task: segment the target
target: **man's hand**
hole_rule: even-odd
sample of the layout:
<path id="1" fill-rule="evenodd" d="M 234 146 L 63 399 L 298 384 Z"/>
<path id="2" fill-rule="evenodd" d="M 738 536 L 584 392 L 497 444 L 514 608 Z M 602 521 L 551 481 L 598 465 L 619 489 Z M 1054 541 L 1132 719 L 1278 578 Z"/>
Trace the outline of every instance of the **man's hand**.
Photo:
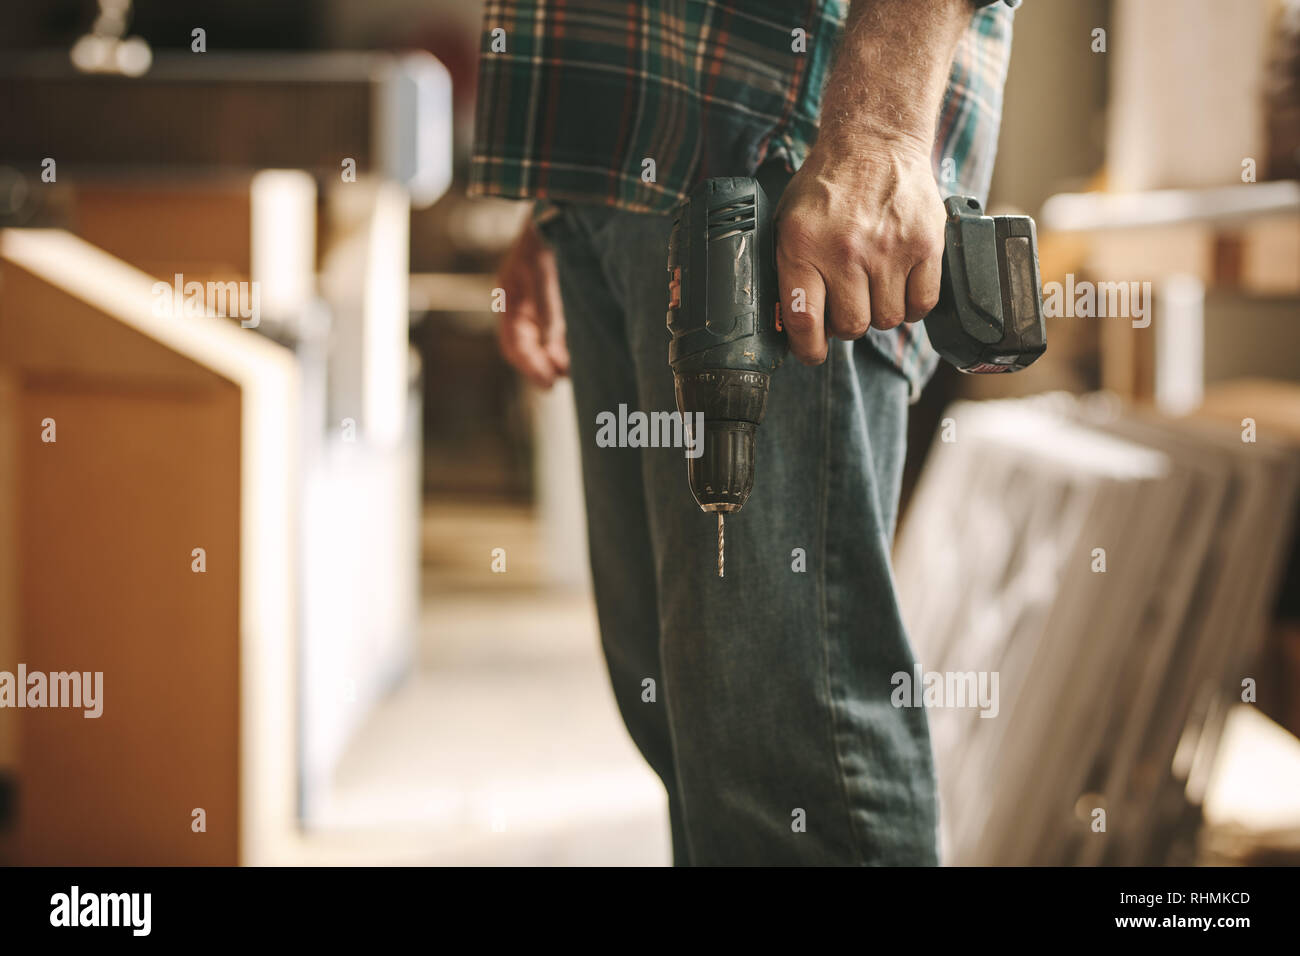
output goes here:
<path id="1" fill-rule="evenodd" d="M 567 375 L 569 370 L 569 356 L 565 339 L 565 325 L 554 254 L 541 239 L 530 216 L 498 269 L 497 284 L 505 293 L 505 309 L 497 329 L 500 346 L 506 360 L 531 382 L 542 388 L 550 388 L 557 378 Z"/>
<path id="2" fill-rule="evenodd" d="M 828 336 L 852 341 L 865 335 L 870 325 L 883 330 L 924 318 L 939 300 L 945 214 L 931 170 L 929 150 L 910 145 L 886 146 L 878 143 L 852 157 L 849 169 L 814 154 L 792 180 L 784 193 L 777 221 L 777 258 L 784 317 L 792 353 L 806 364 L 819 364 L 826 359 Z"/>
<path id="3" fill-rule="evenodd" d="M 883 330 L 924 318 L 937 302 L 940 286 L 945 213 L 931 167 L 934 126 L 956 46 L 973 13 L 968 0 L 854 0 L 824 97 L 819 139 L 785 191 L 777 211 L 777 261 L 784 320 L 793 354 L 807 365 L 825 361 L 828 338 L 858 339 L 872 326 Z"/>

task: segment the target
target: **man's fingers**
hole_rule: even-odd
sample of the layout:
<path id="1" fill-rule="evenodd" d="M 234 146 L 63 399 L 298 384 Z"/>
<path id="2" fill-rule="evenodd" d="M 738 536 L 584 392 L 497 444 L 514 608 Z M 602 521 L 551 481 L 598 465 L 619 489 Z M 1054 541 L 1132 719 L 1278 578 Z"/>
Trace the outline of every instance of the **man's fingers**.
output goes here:
<path id="1" fill-rule="evenodd" d="M 557 375 L 563 376 L 569 373 L 570 358 L 566 340 L 566 329 L 563 306 L 554 255 L 547 250 L 538 260 L 537 279 L 540 294 L 541 321 L 543 345 Z"/>
<path id="2" fill-rule="evenodd" d="M 844 273 L 836 275 L 829 284 L 826 312 L 830 333 L 835 337 L 849 342 L 865 336 L 871 324 L 871 311 L 876 291 L 870 286 L 867 273 L 856 270 L 848 270 Z"/>
<path id="3" fill-rule="evenodd" d="M 901 324 L 906 317 L 906 292 L 907 272 L 900 270 L 894 262 L 884 263 L 884 268 L 871 274 L 871 313 L 870 324 L 878 329 L 889 330 Z"/>
<path id="4" fill-rule="evenodd" d="M 826 293 L 823 278 L 818 271 L 801 263 L 778 265 L 782 320 L 787 332 L 791 351 L 798 360 L 808 365 L 819 365 L 826 359 L 827 343 L 824 319 Z"/>
<path id="5" fill-rule="evenodd" d="M 568 376 L 570 369 L 570 357 L 565 336 L 565 331 L 562 325 L 557 332 L 553 329 L 545 345 L 545 350 L 557 377 L 563 377 Z"/>
<path id="6" fill-rule="evenodd" d="M 568 374 L 569 364 L 563 310 L 554 253 L 542 244 L 531 225 L 526 225 L 500 267 L 498 281 L 505 292 L 506 312 L 501 316 L 498 326 L 498 339 L 503 357 L 532 384 L 548 389 L 558 376 Z"/>
<path id="7" fill-rule="evenodd" d="M 517 315 L 503 319 L 498 328 L 498 336 L 503 354 L 509 363 L 534 384 L 543 388 L 550 388 L 558 374 L 555 365 L 542 343 L 539 325 L 530 317 Z"/>
<path id="8" fill-rule="evenodd" d="M 940 295 L 942 268 L 942 259 L 938 256 L 931 256 L 914 265 L 908 277 L 906 296 L 907 322 L 914 322 L 924 319 L 936 306 Z"/>

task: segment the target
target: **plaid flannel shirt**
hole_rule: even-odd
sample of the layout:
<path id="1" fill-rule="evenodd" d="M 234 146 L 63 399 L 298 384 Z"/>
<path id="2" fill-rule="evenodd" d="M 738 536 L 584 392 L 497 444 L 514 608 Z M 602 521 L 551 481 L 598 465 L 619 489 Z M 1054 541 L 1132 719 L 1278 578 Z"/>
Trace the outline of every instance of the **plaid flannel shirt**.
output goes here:
<path id="1" fill-rule="evenodd" d="M 698 180 L 712 176 L 752 175 L 765 160 L 779 158 L 797 170 L 816 136 L 823 88 L 847 11 L 847 0 L 487 0 L 481 47 L 475 139 L 471 160 L 469 194 L 539 199 L 543 215 L 547 201 L 607 205 L 634 212 L 663 213 L 672 209 Z M 942 193 L 971 195 L 985 201 L 992 173 L 1016 0 L 976 0 L 981 4 L 957 48 L 938 123 L 932 163 Z M 913 401 L 938 362 L 921 323 L 905 323 L 887 332 L 872 328 L 866 338 L 909 379 Z"/>

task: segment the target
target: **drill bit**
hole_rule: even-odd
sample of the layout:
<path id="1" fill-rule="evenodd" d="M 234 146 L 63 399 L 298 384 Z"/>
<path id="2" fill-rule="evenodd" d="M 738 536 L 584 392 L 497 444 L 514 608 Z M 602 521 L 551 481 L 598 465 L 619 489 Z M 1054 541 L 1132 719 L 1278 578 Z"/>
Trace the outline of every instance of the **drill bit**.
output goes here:
<path id="1" fill-rule="evenodd" d="M 719 511 L 717 516 L 718 520 L 718 559 L 717 563 L 718 575 L 721 579 L 724 575 L 724 517 L 723 512 Z"/>

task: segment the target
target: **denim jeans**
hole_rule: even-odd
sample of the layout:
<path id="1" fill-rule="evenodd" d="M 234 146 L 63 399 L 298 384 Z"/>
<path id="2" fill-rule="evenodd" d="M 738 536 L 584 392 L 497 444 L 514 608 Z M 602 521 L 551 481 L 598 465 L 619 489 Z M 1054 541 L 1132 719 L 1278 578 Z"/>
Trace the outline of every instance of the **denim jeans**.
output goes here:
<path id="1" fill-rule="evenodd" d="M 846 864 L 925 865 L 937 863 L 937 794 L 925 711 L 891 706 L 892 674 L 915 670 L 894 591 L 890 561 L 905 446 L 908 382 L 866 343 L 832 340 L 826 364 L 811 369 L 790 358 L 773 376 L 765 420 L 758 430 L 756 485 L 744 510 L 726 520 L 726 576 L 716 574 L 716 518 L 699 510 L 689 488 L 683 448 L 599 447 L 595 441 L 599 412 L 675 410 L 673 378 L 668 362 L 666 250 L 671 217 L 568 204 L 542 230 L 557 254 L 580 432 L 592 571 L 603 648 L 620 712 L 634 741 L 667 788 L 675 864 Z"/>

